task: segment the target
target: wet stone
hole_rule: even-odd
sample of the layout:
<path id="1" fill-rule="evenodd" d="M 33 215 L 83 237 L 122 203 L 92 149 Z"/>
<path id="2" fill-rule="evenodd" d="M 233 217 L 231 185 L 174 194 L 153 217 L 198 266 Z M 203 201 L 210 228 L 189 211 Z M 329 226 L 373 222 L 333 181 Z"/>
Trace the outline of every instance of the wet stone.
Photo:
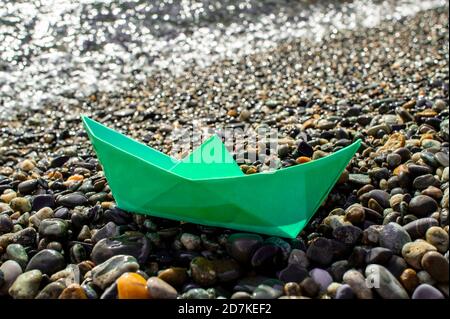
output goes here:
<path id="1" fill-rule="evenodd" d="M 124 273 L 129 272 L 134 272 L 139 269 L 139 265 L 136 260 L 133 256 L 121 255 L 117 255 L 110 258 L 104 262 L 98 265 L 92 269 L 92 277 L 93 283 L 102 289 L 104 289 L 112 284 L 118 278 Z"/>
<path id="2" fill-rule="evenodd" d="M 10 296 L 11 296 L 15 299 L 33 299 L 37 295 L 42 277 L 41 271 L 37 270 L 32 270 L 24 273 L 18 276 L 8 291 Z"/>
<path id="3" fill-rule="evenodd" d="M 40 251 L 35 255 L 31 258 L 26 268 L 26 271 L 32 270 L 36 269 L 40 271 L 44 274 L 51 275 L 60 270 L 64 269 L 66 264 L 63 256 L 58 252 L 54 250 L 49 249 L 45 249 Z"/>
<path id="4" fill-rule="evenodd" d="M 340 226 L 334 229 L 333 232 L 333 237 L 342 242 L 349 245 L 354 245 L 358 242 L 361 237 L 362 233 L 361 229 L 355 226 L 350 225 L 346 225 L 344 226 Z"/>
<path id="5" fill-rule="evenodd" d="M 71 284 L 62 291 L 58 298 L 59 299 L 88 299 L 88 297 L 86 293 L 82 287 L 78 284 L 73 283 L 75 284 Z"/>
<path id="6" fill-rule="evenodd" d="M 55 200 L 53 195 L 47 194 L 41 194 L 33 197 L 32 204 L 32 209 L 33 211 L 37 211 L 45 207 L 55 208 Z"/>
<path id="7" fill-rule="evenodd" d="M 297 264 L 288 264 L 287 266 L 278 273 L 278 279 L 284 282 L 300 282 L 308 276 L 308 271 L 304 268 Z"/>
<path id="8" fill-rule="evenodd" d="M 57 299 L 66 287 L 64 280 L 57 280 L 59 281 L 52 282 L 47 285 L 39 292 L 35 298 L 36 299 Z"/>
<path id="9" fill-rule="evenodd" d="M 440 187 L 440 182 L 434 176 L 430 174 L 426 174 L 426 175 L 419 176 L 414 179 L 413 183 L 413 187 L 419 190 L 422 190 L 430 186 Z"/>
<path id="10" fill-rule="evenodd" d="M 333 282 L 333 279 L 329 272 L 323 269 L 317 268 L 315 268 L 310 271 L 310 275 L 313 280 L 319 285 L 320 289 L 320 291 L 326 291 L 327 287 Z"/>
<path id="11" fill-rule="evenodd" d="M 39 227 L 39 235 L 43 237 L 45 237 L 49 239 L 65 239 L 68 233 L 68 227 L 67 222 L 61 219 L 55 218 L 50 218 L 44 220 L 40 222 Z"/>
<path id="12" fill-rule="evenodd" d="M 6 255 L 8 260 L 12 260 L 17 262 L 22 268 L 24 270 L 28 262 L 28 257 L 27 253 L 25 249 L 22 245 L 18 244 L 9 244 L 6 250 Z"/>
<path id="13" fill-rule="evenodd" d="M 373 248 L 367 253 L 366 258 L 366 264 L 379 264 L 384 265 L 389 261 L 393 254 L 393 253 L 390 249 L 381 247 L 377 247 Z"/>
<path id="14" fill-rule="evenodd" d="M 354 299 L 355 297 L 355 295 L 350 285 L 346 284 L 343 284 L 337 288 L 335 299 Z"/>
<path id="15" fill-rule="evenodd" d="M 319 237 L 311 243 L 307 250 L 307 257 L 312 261 L 321 265 L 326 265 L 330 264 L 333 258 L 333 246 L 330 240 L 322 237 Z"/>
<path id="16" fill-rule="evenodd" d="M 253 293 L 252 296 L 253 299 L 276 299 L 280 297 L 283 293 L 282 289 L 277 289 L 268 285 L 262 284 L 257 287 L 256 288 Z"/>
<path id="17" fill-rule="evenodd" d="M 232 235 L 228 237 L 227 242 L 227 250 L 230 255 L 239 262 L 245 264 L 249 264 L 253 255 L 257 248 L 262 244 L 263 240 L 261 236 L 254 234 L 238 233 Z"/>
<path id="18" fill-rule="evenodd" d="M 404 229 L 408 232 L 412 239 L 422 238 L 425 236 L 428 229 L 434 226 L 438 226 L 439 224 L 437 220 L 433 218 L 422 218 L 411 222 L 403 226 Z"/>
<path id="19" fill-rule="evenodd" d="M 3 283 L 0 287 L 0 296 L 3 296 L 8 294 L 8 290 L 15 281 L 18 276 L 22 274 L 22 269 L 20 265 L 15 261 L 11 260 L 7 260 L 1 265 L 0 266 L 0 271 L 2 275 L 2 279 Z"/>
<path id="20" fill-rule="evenodd" d="M 103 239 L 112 237 L 116 237 L 119 236 L 119 229 L 115 223 L 113 222 L 108 222 L 106 225 L 97 230 L 94 234 L 91 239 L 93 243 L 96 243 Z"/>
<path id="21" fill-rule="evenodd" d="M 446 153 L 440 152 L 438 152 L 434 154 L 434 157 L 438 163 L 442 166 L 447 167 L 449 166 L 449 155 Z"/>
<path id="22" fill-rule="evenodd" d="M 402 273 L 399 278 L 400 281 L 405 288 L 409 293 L 412 293 L 419 284 L 419 280 L 417 274 L 415 270 L 410 268 L 406 268 Z"/>
<path id="23" fill-rule="evenodd" d="M 425 241 L 421 240 L 417 240 L 413 242 L 407 243 L 402 249 L 402 255 L 406 262 L 414 268 L 417 269 L 422 269 L 421 262 L 422 258 L 427 252 L 432 251 L 436 251 L 436 248 Z"/>
<path id="24" fill-rule="evenodd" d="M 212 285 L 217 281 L 217 275 L 213 263 L 209 260 L 203 257 L 195 257 L 191 262 L 190 267 L 191 275 L 194 281 L 200 285 L 204 286 L 208 286 Z"/>
<path id="25" fill-rule="evenodd" d="M 73 193 L 62 196 L 57 200 L 58 204 L 62 205 L 66 207 L 73 208 L 77 206 L 83 206 L 87 204 L 88 200 L 84 194 L 80 193 Z"/>
<path id="26" fill-rule="evenodd" d="M 429 228 L 426 232 L 425 237 L 426 237 L 426 241 L 437 248 L 439 252 L 444 253 L 448 250 L 449 244 L 449 236 L 447 232 L 440 227 L 434 226 Z"/>
<path id="27" fill-rule="evenodd" d="M 117 282 L 118 299 L 149 299 L 150 295 L 148 290 L 147 283 L 146 279 L 140 275 L 132 272 L 128 272 L 123 274 L 117 279 L 116 284 Z"/>
<path id="28" fill-rule="evenodd" d="M 178 294 L 176 290 L 176 289 L 166 282 L 161 279 L 157 277 L 152 277 L 148 279 L 147 284 L 148 291 L 150 295 L 150 298 L 155 299 L 176 299 L 176 298 Z"/>
<path id="29" fill-rule="evenodd" d="M 199 236 L 193 234 L 187 233 L 183 233 L 181 236 L 180 240 L 181 242 L 187 250 L 197 250 L 201 249 L 201 240 Z"/>
<path id="30" fill-rule="evenodd" d="M 429 251 L 424 254 L 422 258 L 421 263 L 422 268 L 428 272 L 436 281 L 441 282 L 449 282 L 449 263 L 447 259 L 443 255 L 438 252 L 433 251 Z"/>
<path id="31" fill-rule="evenodd" d="M 0 234 L 4 233 L 8 233 L 12 231 L 13 227 L 13 223 L 10 217 L 6 214 L 1 214 L 0 217 Z"/>
<path id="32" fill-rule="evenodd" d="M 171 267 L 161 271 L 158 273 L 158 277 L 166 282 L 171 285 L 178 287 L 184 284 L 187 279 L 187 275 L 186 270 L 185 268 L 177 267 Z"/>
<path id="33" fill-rule="evenodd" d="M 131 235 L 124 234 L 118 237 L 109 238 L 105 238 L 96 243 L 91 253 L 91 257 L 95 264 L 99 264 L 107 260 L 113 256 L 118 255 L 130 255 L 135 257 L 141 263 L 145 262 L 150 252 L 150 245 L 149 241 L 146 237 L 141 234 Z"/>
<path id="34" fill-rule="evenodd" d="M 444 295 L 437 289 L 430 285 L 426 284 L 420 284 L 415 290 L 412 296 L 412 299 L 445 299 Z"/>
<path id="35" fill-rule="evenodd" d="M 384 226 L 380 233 L 379 240 L 381 247 L 387 248 L 396 254 L 400 254 L 402 248 L 406 243 L 411 242 L 411 238 L 407 231 L 401 226 L 396 223 L 389 223 Z"/>
<path id="36" fill-rule="evenodd" d="M 382 298 L 387 299 L 409 299 L 408 293 L 405 290 L 399 281 L 384 267 L 380 265 L 375 264 L 371 264 L 366 267 L 365 273 L 367 280 L 378 283 L 373 287 L 376 291 Z"/>
<path id="37" fill-rule="evenodd" d="M 371 289 L 367 287 L 365 279 L 363 275 L 359 272 L 355 270 L 349 270 L 344 274 L 343 279 L 343 283 L 347 284 L 351 287 L 353 292 L 354 292 L 358 299 L 373 299 L 373 294 Z"/>

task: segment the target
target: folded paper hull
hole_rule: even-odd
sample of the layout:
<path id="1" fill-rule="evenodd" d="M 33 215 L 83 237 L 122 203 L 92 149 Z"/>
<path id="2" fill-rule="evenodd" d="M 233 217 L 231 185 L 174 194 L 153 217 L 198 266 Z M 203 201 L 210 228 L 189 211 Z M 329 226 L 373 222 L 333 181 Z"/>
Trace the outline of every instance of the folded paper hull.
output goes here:
<path id="1" fill-rule="evenodd" d="M 193 179 L 185 178 L 133 154 L 110 141 L 99 139 L 92 130 L 87 130 L 99 159 L 103 166 L 106 177 L 118 207 L 127 211 L 194 223 L 293 238 L 301 231 L 327 196 L 360 145 L 359 141 L 324 158 L 273 172 L 248 175 L 217 178 Z"/>

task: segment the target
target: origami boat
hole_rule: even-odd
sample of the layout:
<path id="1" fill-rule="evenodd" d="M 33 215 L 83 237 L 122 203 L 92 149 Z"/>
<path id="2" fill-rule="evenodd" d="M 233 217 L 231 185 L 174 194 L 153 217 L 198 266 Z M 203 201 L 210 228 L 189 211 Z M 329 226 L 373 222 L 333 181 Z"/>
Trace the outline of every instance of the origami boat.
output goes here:
<path id="1" fill-rule="evenodd" d="M 296 237 L 305 226 L 325 199 L 360 146 L 360 140 L 323 158 L 271 172 L 245 175 L 227 151 L 220 138 L 214 135 L 183 160 L 177 160 L 86 117 L 81 118 L 101 164 L 118 207 L 126 211 L 193 223 L 292 238 Z"/>

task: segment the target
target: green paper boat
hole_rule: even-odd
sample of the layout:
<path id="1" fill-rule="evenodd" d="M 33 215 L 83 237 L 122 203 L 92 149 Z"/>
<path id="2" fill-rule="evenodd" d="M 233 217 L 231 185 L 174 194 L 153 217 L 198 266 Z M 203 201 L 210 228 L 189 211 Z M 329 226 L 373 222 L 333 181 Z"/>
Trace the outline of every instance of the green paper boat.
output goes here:
<path id="1" fill-rule="evenodd" d="M 245 175 L 227 151 L 220 138 L 214 135 L 188 156 L 181 160 L 174 159 L 144 144 L 140 143 L 83 115 L 82 119 L 94 149 L 104 169 L 105 174 L 118 207 L 126 211 L 211 226 L 221 227 L 284 237 L 295 238 L 308 222 L 326 198 L 347 165 L 360 146 L 360 140 L 330 155 L 320 159 L 278 170 L 273 172 Z"/>

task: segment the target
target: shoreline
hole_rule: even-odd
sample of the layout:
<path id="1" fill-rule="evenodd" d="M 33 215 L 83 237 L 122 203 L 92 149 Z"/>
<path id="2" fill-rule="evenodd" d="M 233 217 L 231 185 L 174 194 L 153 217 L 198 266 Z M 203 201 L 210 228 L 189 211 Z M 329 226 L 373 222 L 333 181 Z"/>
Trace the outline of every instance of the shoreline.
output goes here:
<path id="1" fill-rule="evenodd" d="M 119 95 L 92 95 L 81 107 L 66 105 L 18 114 L 14 121 L 0 121 L 0 271 L 15 279 L 0 286 L 0 297 L 21 297 L 19 287 L 26 287 L 30 298 L 58 295 L 94 298 L 122 296 L 135 280 L 145 282 L 149 290 L 183 298 L 211 298 L 220 296 L 238 298 L 375 298 L 448 298 L 448 121 L 448 7 L 421 12 L 415 16 L 363 30 L 342 30 L 316 43 L 301 39 L 291 41 L 266 52 L 246 56 L 237 61 L 223 60 L 205 68 L 191 68 L 175 79 L 162 71 L 151 76 L 145 85 Z M 297 239 L 288 240 L 129 214 L 115 207 L 112 195 L 81 124 L 82 113 L 166 153 L 170 152 L 172 144 L 182 137 L 170 135 L 178 128 L 187 126 L 210 127 L 221 125 L 254 127 L 264 123 L 280 132 L 277 152 L 281 168 L 297 164 L 300 157 L 315 159 L 336 151 L 361 137 L 362 146 L 320 209 Z M 264 162 L 242 162 L 246 174 L 265 170 Z M 54 279 L 70 277 L 71 285 L 44 285 L 43 273 Z M 359 284 L 371 276 L 371 271 L 378 271 L 380 287 L 369 288 Z M 111 268 L 118 264 L 137 275 L 118 278 Z M 38 285 L 19 276 L 38 268 L 33 279 Z M 82 278 L 73 279 L 75 268 Z M 133 256 L 115 258 L 111 254 Z"/>

